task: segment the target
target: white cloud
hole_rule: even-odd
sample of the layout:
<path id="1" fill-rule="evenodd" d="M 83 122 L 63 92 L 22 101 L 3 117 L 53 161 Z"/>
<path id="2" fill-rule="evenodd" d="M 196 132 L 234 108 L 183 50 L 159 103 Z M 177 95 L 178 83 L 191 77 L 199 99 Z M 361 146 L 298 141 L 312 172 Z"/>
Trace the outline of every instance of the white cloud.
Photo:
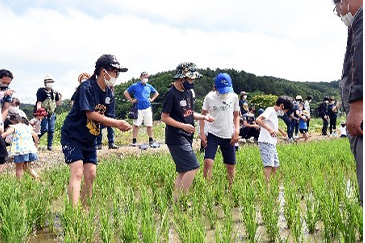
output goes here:
<path id="1" fill-rule="evenodd" d="M 43 85 L 42 80 L 45 74 L 52 74 L 56 80 L 55 86 L 66 98 L 70 98 L 77 85 L 77 75 L 82 72 L 93 72 L 95 61 L 103 53 L 115 54 L 123 66 L 129 67 L 129 71 L 121 75 L 118 82 L 123 82 L 133 77 L 138 77 L 141 71 L 152 73 L 174 69 L 177 64 L 183 61 L 194 61 L 198 67 L 223 68 L 232 68 L 249 72 L 259 75 L 275 76 L 298 81 L 331 81 L 340 78 L 347 33 L 344 25 L 332 14 L 331 1 L 309 0 L 294 4 L 294 0 L 272 1 L 265 0 L 255 2 L 249 1 L 227 0 L 223 5 L 221 1 L 179 1 L 179 5 L 174 1 L 119 1 L 110 0 L 93 3 L 93 9 L 99 5 L 103 12 L 96 17 L 78 8 L 84 1 L 67 1 L 63 4 L 58 2 L 57 8 L 28 7 L 19 13 L 0 3 L 0 27 L 3 33 L 0 48 L 0 68 L 6 68 L 14 72 L 15 78 L 11 86 L 24 103 L 34 102 L 36 90 Z"/>

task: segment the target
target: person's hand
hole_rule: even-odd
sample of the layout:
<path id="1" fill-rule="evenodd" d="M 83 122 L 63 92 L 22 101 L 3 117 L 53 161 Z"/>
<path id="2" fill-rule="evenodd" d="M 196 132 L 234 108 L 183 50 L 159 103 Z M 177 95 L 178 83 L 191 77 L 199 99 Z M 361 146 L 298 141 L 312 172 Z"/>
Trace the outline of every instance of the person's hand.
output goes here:
<path id="1" fill-rule="evenodd" d="M 204 148 L 207 146 L 207 139 L 204 133 L 200 134 L 200 137 L 202 145 Z"/>
<path id="2" fill-rule="evenodd" d="M 348 130 L 348 133 L 352 136 L 356 136 L 363 135 L 363 132 L 361 128 L 361 124 L 363 120 L 363 105 L 362 100 L 358 100 L 360 101 L 355 101 L 350 104 L 350 110 L 347 116 L 346 126 Z"/>
<path id="3" fill-rule="evenodd" d="M 256 124 L 251 127 L 253 127 L 257 130 L 261 129 L 260 128 L 260 126 Z"/>
<path id="4" fill-rule="evenodd" d="M 132 102 L 133 104 L 138 102 L 138 100 L 136 99 L 132 99 Z"/>
<path id="5" fill-rule="evenodd" d="M 9 89 L 4 92 L 4 96 L 12 96 L 15 91 L 11 89 Z"/>
<path id="6" fill-rule="evenodd" d="M 230 142 L 231 145 L 233 145 L 237 143 L 239 138 L 239 134 L 238 133 L 234 133 L 232 136 L 232 138 Z"/>
<path id="7" fill-rule="evenodd" d="M 272 129 L 270 129 L 268 130 L 270 135 L 275 138 L 277 137 L 277 133 Z"/>
<path id="8" fill-rule="evenodd" d="M 118 120 L 117 123 L 116 129 L 117 128 L 124 132 L 129 130 L 133 128 L 132 127 L 129 123 L 124 120 Z"/>
<path id="9" fill-rule="evenodd" d="M 215 118 L 208 114 L 206 116 L 205 114 L 204 120 L 210 122 L 214 122 L 215 120 Z"/>
<path id="10" fill-rule="evenodd" d="M 195 127 L 193 125 L 189 124 L 183 124 L 182 127 L 182 129 L 188 133 L 194 133 L 195 131 Z"/>

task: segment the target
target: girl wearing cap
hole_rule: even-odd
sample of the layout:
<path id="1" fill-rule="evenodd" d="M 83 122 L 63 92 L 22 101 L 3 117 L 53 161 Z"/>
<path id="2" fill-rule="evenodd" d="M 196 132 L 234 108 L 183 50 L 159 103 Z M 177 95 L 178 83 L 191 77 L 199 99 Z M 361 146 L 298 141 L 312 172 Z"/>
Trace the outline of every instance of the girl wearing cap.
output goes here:
<path id="1" fill-rule="evenodd" d="M 106 117 L 105 114 L 114 114 L 114 95 L 110 88 L 114 85 L 120 72 L 126 72 L 127 68 L 122 68 L 114 56 L 110 55 L 102 55 L 96 62 L 94 74 L 87 80 L 81 83 L 75 94 L 74 103 L 64 122 L 61 132 L 61 139 L 62 149 L 65 157 L 65 161 L 70 167 L 70 178 L 68 190 L 69 198 L 74 207 L 79 202 L 82 178 L 84 183 L 81 194 L 81 201 L 85 206 L 86 199 L 92 197 L 92 191 L 93 181 L 96 175 L 97 156 L 96 149 L 96 139 L 100 132 L 101 125 L 119 128 L 122 131 L 126 131 L 132 128 L 126 121 Z"/>
<path id="2" fill-rule="evenodd" d="M 32 127 L 34 132 L 39 136 L 40 136 L 41 132 L 41 123 L 45 116 L 46 118 L 47 114 L 47 113 L 44 108 L 39 108 L 34 114 L 34 118 L 29 121 L 29 123 Z"/>
<path id="3" fill-rule="evenodd" d="M 174 200 L 176 202 L 181 191 L 186 194 L 190 187 L 197 171 L 200 166 L 192 148 L 193 136 L 195 131 L 194 120 L 205 120 L 212 123 L 215 119 L 209 115 L 203 115 L 193 112 L 193 98 L 191 90 L 194 86 L 194 80 L 203 76 L 196 71 L 196 66 L 192 63 L 181 63 L 176 69 L 176 73 L 173 77 L 175 81 L 172 87 L 166 92 L 163 104 L 161 119 L 166 124 L 165 133 L 165 140 L 176 166 L 177 176 L 175 182 Z"/>

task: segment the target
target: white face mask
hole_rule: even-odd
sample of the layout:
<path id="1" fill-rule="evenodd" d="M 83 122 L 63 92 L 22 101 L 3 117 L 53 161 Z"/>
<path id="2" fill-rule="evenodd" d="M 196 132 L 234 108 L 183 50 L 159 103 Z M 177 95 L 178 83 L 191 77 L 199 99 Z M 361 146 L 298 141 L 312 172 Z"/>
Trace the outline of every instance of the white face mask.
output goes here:
<path id="1" fill-rule="evenodd" d="M 105 74 L 104 76 L 104 80 L 105 84 L 109 87 L 111 87 L 115 85 L 117 79 L 113 77 L 104 69 L 107 74 L 108 75 L 110 79 L 108 81 L 105 77 Z"/>
<path id="2" fill-rule="evenodd" d="M 145 78 L 141 79 L 141 82 L 145 84 L 146 83 L 148 83 L 149 79 L 148 78 Z"/>
<path id="3" fill-rule="evenodd" d="M 341 14 L 340 17 L 343 22 L 346 26 L 350 26 L 353 23 L 354 17 L 350 11 L 349 10 L 349 2 L 348 5 L 348 13 L 342 16 Z"/>
<path id="4" fill-rule="evenodd" d="M 276 112 L 278 117 L 283 116 L 284 116 L 284 111 L 283 110 L 279 110 Z"/>
<path id="5" fill-rule="evenodd" d="M 45 86 L 47 89 L 52 89 L 53 85 L 53 83 L 46 83 Z"/>

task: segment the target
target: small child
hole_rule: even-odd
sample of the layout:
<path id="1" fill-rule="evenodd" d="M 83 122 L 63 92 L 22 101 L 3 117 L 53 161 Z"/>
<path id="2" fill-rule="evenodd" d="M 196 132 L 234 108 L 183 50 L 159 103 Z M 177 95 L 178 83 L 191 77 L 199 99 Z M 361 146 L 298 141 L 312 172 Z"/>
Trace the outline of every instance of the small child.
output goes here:
<path id="1" fill-rule="evenodd" d="M 282 96 L 277 99 L 276 103 L 273 107 L 269 107 L 256 119 L 256 123 L 261 127 L 258 142 L 259 147 L 262 160 L 263 160 L 264 172 L 268 187 L 269 192 L 269 183 L 271 174 L 275 175 L 279 167 L 279 161 L 278 154 L 276 148 L 277 138 L 277 134 L 279 130 L 278 125 L 278 117 L 283 116 L 286 111 L 293 109 L 293 105 L 292 98 L 286 96 Z"/>
<path id="2" fill-rule="evenodd" d="M 33 130 L 38 136 L 39 137 L 41 133 L 41 123 L 45 116 L 47 116 L 47 113 L 45 109 L 43 108 L 39 108 L 34 114 L 34 118 L 29 121 L 29 123 L 33 129 Z"/>
<path id="3" fill-rule="evenodd" d="M 340 133 L 340 135 L 341 133 L 340 138 L 344 138 L 347 137 L 347 131 L 346 124 L 345 122 L 341 122 Z"/>
<path id="4" fill-rule="evenodd" d="M 303 109 L 300 120 L 299 121 L 299 130 L 302 135 L 303 133 L 303 136 L 306 142 L 308 138 L 308 124 L 307 126 L 308 113 L 305 109 L 304 111 Z"/>
<path id="5" fill-rule="evenodd" d="M 8 130 L 1 135 L 3 139 L 8 135 L 13 134 L 13 138 L 11 144 L 11 152 L 14 156 L 14 161 L 16 164 L 16 176 L 19 180 L 23 175 L 24 170 L 31 175 L 34 179 L 38 179 L 37 173 L 32 169 L 29 162 L 37 160 L 37 150 L 38 138 L 37 134 L 33 131 L 31 127 L 22 123 L 22 119 L 19 114 L 15 114 L 10 116 L 10 120 L 14 123 L 8 129 Z"/>

